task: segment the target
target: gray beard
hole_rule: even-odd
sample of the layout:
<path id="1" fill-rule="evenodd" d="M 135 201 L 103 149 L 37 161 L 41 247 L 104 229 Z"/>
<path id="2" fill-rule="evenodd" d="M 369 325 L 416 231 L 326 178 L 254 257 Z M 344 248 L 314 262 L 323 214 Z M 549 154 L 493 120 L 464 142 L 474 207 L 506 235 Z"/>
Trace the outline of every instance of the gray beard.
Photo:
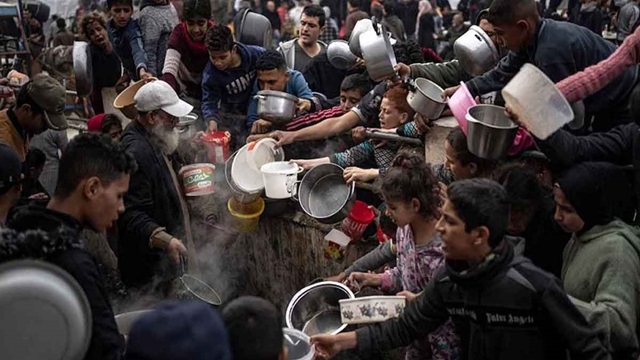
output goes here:
<path id="1" fill-rule="evenodd" d="M 179 134 L 176 129 L 172 129 L 168 130 L 163 124 L 157 122 L 150 130 L 151 135 L 151 139 L 161 150 L 164 155 L 169 155 L 175 152 L 178 146 L 179 142 Z"/>

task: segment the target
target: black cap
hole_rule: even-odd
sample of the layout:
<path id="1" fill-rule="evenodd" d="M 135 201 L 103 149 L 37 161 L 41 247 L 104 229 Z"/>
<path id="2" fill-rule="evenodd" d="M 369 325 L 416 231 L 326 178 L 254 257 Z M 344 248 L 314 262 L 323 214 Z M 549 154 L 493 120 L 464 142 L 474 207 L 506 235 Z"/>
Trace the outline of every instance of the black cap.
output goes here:
<path id="1" fill-rule="evenodd" d="M 4 143 L 0 142 L 0 190 L 4 190 L 20 182 L 22 174 L 22 167 L 20 159 L 15 150 Z"/>

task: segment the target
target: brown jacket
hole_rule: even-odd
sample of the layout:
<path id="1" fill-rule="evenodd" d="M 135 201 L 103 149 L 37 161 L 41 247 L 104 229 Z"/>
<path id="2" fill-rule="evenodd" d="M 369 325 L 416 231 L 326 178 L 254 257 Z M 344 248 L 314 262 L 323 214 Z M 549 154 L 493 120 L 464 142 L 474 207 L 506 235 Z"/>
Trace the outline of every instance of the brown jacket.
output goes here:
<path id="1" fill-rule="evenodd" d="M 23 138 L 20 133 L 15 127 L 12 123 L 8 115 L 8 110 L 0 111 L 0 141 L 5 143 L 15 150 L 22 162 L 24 163 L 28 147 L 28 137 Z"/>

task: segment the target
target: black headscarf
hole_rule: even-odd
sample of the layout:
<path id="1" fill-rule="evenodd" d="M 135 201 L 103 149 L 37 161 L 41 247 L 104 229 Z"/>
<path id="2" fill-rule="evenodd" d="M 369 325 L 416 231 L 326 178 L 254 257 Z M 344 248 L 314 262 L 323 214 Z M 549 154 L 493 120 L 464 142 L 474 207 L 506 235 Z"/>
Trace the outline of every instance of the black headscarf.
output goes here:
<path id="1" fill-rule="evenodd" d="M 585 162 L 574 166 L 565 172 L 557 183 L 571 204 L 585 223 L 584 232 L 596 225 L 604 225 L 616 217 L 626 221 L 631 221 L 635 210 L 634 193 L 628 178 L 623 168 L 610 163 L 596 162 Z"/>

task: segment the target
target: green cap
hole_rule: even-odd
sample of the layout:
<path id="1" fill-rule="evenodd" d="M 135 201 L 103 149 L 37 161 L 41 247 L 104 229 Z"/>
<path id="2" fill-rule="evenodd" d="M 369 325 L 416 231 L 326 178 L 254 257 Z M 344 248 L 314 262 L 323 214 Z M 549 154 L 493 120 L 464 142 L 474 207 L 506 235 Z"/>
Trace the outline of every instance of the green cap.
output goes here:
<path id="1" fill-rule="evenodd" d="M 27 86 L 28 95 L 38 106 L 44 110 L 44 117 L 49 128 L 55 130 L 62 130 L 68 127 L 67 121 L 64 112 L 66 97 L 66 90 L 57 80 L 45 74 L 37 74 Z"/>

